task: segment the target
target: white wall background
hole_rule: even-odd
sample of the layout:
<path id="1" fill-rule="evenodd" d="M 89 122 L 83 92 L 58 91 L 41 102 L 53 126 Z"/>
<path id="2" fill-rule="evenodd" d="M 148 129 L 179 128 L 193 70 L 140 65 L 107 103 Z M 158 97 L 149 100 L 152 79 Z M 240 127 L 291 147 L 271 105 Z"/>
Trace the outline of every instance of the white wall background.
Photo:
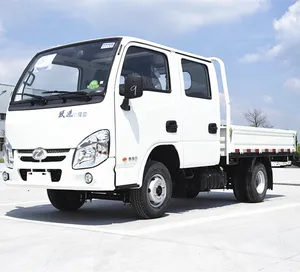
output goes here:
<path id="1" fill-rule="evenodd" d="M 15 86 L 2 84 L 0 82 L 0 113 L 6 113 L 10 97 L 14 87 Z M 5 128 L 5 122 L 4 120 L 0 120 L 0 137 L 3 137 L 3 132 Z M 2 155 L 1 147 L 0 149 L 0 157 L 2 157 L 3 153 Z M 2 92 L 7 91 L 4 93 Z"/>

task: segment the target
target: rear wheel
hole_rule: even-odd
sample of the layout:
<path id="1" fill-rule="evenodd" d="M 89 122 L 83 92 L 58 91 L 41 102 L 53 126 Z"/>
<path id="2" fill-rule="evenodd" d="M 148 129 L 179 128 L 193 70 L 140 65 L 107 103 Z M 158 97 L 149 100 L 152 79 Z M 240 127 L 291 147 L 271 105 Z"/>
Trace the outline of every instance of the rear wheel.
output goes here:
<path id="1" fill-rule="evenodd" d="M 252 173 L 250 173 L 246 181 L 246 192 L 248 201 L 253 203 L 262 202 L 264 199 L 267 191 L 268 185 L 268 177 L 265 166 L 261 163 L 260 162 L 256 163 L 253 169 Z"/>
<path id="2" fill-rule="evenodd" d="M 251 163 L 244 164 L 240 166 L 240 168 L 236 170 L 234 177 L 233 188 L 234 194 L 237 200 L 243 202 L 250 202 L 254 203 L 261 202 L 264 200 L 268 187 L 268 177 L 265 165 L 259 162 L 256 162 L 251 170 Z"/>
<path id="3" fill-rule="evenodd" d="M 237 200 L 241 202 L 245 202 L 247 201 L 246 188 L 246 175 L 247 167 L 243 165 L 236 169 L 235 170 L 232 175 L 233 175 L 233 189 L 234 195 L 236 199 Z"/>
<path id="4" fill-rule="evenodd" d="M 155 161 L 151 161 L 147 163 L 145 168 L 142 187 L 131 191 L 131 202 L 134 209 L 138 216 L 143 219 L 149 219 L 156 218 L 160 217 L 164 215 L 169 205 L 170 200 L 172 195 L 172 183 L 171 176 L 166 166 L 159 162 Z"/>
<path id="5" fill-rule="evenodd" d="M 75 211 L 79 209 L 85 202 L 85 198 L 83 193 L 78 191 L 55 190 L 49 189 L 48 188 L 47 193 L 48 197 L 52 205 L 57 209 L 61 211 Z"/>

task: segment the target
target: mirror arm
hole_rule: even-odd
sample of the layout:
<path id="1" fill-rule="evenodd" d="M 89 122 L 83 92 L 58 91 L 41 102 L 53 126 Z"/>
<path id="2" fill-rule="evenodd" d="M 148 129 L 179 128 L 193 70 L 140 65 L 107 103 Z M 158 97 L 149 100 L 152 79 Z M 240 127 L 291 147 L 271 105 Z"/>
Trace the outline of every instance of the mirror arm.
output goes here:
<path id="1" fill-rule="evenodd" d="M 129 99 L 125 97 L 123 100 L 122 104 L 119 106 L 125 111 L 129 111 L 130 110 Z"/>

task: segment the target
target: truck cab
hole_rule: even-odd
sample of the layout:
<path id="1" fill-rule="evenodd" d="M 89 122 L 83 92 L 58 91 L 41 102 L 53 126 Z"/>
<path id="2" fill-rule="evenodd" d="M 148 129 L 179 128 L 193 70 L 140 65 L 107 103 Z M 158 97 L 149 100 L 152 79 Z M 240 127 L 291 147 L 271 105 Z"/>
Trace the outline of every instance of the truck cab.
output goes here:
<path id="1" fill-rule="evenodd" d="M 222 134 L 220 120 L 220 99 L 216 71 L 212 59 L 203 57 L 132 37 L 110 37 L 51 48 L 36 54 L 25 69 L 14 89 L 8 109 L 6 121 L 5 154 L 6 167 L 3 177 L 7 185 L 46 188 L 52 204 L 59 210 L 75 210 L 80 208 L 88 198 L 116 199 L 131 203 L 139 216 L 143 218 L 153 218 L 162 216 L 168 208 L 171 198 L 176 196 L 193 197 L 201 191 L 225 188 L 230 185 L 223 169 L 232 164 L 239 164 L 235 160 L 230 162 L 230 152 L 229 123 Z M 262 194 L 262 200 L 271 183 L 265 182 Z M 222 154 L 223 143 L 221 137 L 226 138 L 225 150 Z"/>

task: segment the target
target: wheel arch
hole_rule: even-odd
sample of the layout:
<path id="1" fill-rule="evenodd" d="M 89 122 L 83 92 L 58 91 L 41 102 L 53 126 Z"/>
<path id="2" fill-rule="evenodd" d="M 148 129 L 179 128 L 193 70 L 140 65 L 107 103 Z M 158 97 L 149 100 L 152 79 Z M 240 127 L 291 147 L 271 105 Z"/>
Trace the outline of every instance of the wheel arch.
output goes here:
<path id="1" fill-rule="evenodd" d="M 149 160 L 153 160 L 158 161 L 162 163 L 167 167 L 170 172 L 171 176 L 173 176 L 175 171 L 180 168 L 181 163 L 180 154 L 178 150 L 179 149 L 177 145 L 175 144 L 161 144 L 155 146 L 151 148 L 145 157 L 141 166 L 139 173 L 138 180 L 139 186 L 141 186 L 146 165 Z"/>

